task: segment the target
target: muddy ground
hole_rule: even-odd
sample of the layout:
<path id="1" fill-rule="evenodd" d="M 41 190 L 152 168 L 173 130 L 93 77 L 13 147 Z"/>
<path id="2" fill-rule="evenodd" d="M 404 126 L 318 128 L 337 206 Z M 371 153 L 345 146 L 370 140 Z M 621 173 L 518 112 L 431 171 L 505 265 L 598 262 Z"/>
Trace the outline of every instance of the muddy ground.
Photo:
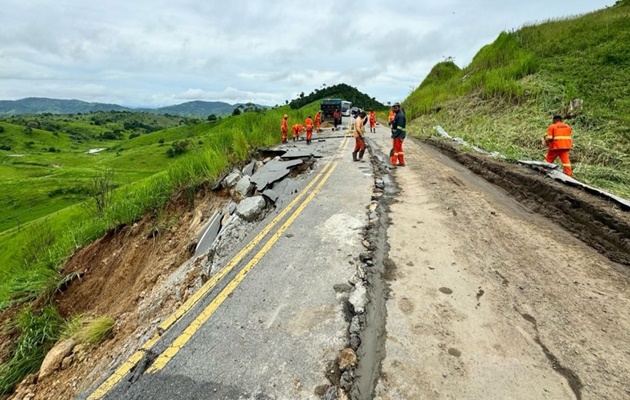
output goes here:
<path id="1" fill-rule="evenodd" d="M 508 191 L 510 195 L 532 210 L 554 221 L 583 241 L 614 261 L 630 266 L 630 212 L 625 211 L 612 201 L 560 183 L 528 170 L 518 165 L 509 164 L 489 157 L 462 151 L 458 146 L 444 140 L 427 140 L 423 142 L 432 146 L 488 181 Z"/>
<path id="2" fill-rule="evenodd" d="M 390 290 L 387 302 L 386 353 L 375 394 L 377 399 L 476 399 L 499 398 L 539 399 L 626 399 L 630 394 L 626 380 L 630 373 L 630 348 L 628 343 L 630 274 L 627 267 L 611 260 L 627 261 L 623 248 L 626 243 L 628 216 L 613 205 L 589 194 L 563 187 L 529 170 L 466 153 L 456 153 L 452 146 L 439 143 L 435 148 L 409 140 L 405 142 L 406 168 L 398 168 L 394 174 L 401 191 L 389 212 L 391 223 L 387 232 L 391 264 L 387 265 Z M 471 170 L 497 185 L 492 185 L 451 160 L 444 153 L 462 162 Z M 386 137 L 380 145 L 387 150 L 390 142 Z"/>

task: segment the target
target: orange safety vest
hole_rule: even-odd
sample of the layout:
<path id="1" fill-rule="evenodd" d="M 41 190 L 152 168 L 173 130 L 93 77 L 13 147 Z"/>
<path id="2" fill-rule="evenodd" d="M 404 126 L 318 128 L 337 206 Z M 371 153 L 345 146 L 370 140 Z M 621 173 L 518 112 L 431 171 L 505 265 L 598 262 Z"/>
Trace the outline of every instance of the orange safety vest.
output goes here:
<path id="1" fill-rule="evenodd" d="M 315 117 L 315 122 L 317 123 L 321 122 L 321 114 L 322 113 L 318 112 Z"/>
<path id="2" fill-rule="evenodd" d="M 388 118 L 388 122 L 390 122 L 394 119 L 395 115 L 394 111 L 392 110 L 390 110 Z"/>
<path id="3" fill-rule="evenodd" d="M 376 117 L 375 112 L 372 112 L 372 110 L 369 114 L 369 118 L 370 122 L 374 122 L 376 121 Z"/>
<path id="4" fill-rule="evenodd" d="M 549 150 L 567 150 L 572 148 L 572 128 L 568 125 L 560 121 L 549 126 L 547 135 L 546 139 L 549 144 Z"/>
<path id="5" fill-rule="evenodd" d="M 313 120 L 311 118 L 307 118 L 305 121 L 306 130 L 312 130 L 313 128 Z"/>

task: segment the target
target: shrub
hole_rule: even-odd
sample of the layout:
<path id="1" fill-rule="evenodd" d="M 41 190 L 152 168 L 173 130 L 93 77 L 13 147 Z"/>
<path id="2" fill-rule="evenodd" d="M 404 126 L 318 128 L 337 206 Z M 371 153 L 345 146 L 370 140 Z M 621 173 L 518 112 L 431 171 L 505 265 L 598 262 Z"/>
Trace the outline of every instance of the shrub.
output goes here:
<path id="1" fill-rule="evenodd" d="M 187 141 L 177 141 L 172 143 L 171 148 L 168 149 L 166 153 L 168 157 L 175 157 L 183 154 L 187 152 L 190 142 L 186 140 Z"/>

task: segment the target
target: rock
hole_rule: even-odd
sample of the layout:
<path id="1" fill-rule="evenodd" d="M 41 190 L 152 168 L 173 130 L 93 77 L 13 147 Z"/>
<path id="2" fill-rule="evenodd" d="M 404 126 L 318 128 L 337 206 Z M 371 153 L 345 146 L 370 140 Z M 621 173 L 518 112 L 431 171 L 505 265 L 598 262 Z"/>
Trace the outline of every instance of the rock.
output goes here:
<path id="1" fill-rule="evenodd" d="M 378 204 L 378 203 L 374 201 L 374 202 L 371 203 L 369 207 L 370 212 L 375 212 L 376 208 L 377 210 Z"/>
<path id="2" fill-rule="evenodd" d="M 40 368 L 38 379 L 44 378 L 50 375 L 61 367 L 63 359 L 70 355 L 77 342 L 73 339 L 67 339 L 57 343 L 47 354 Z"/>
<path id="3" fill-rule="evenodd" d="M 257 161 L 255 165 L 255 167 L 254 172 L 255 172 L 262 168 L 265 164 L 263 161 Z"/>
<path id="4" fill-rule="evenodd" d="M 248 176 L 250 177 L 253 175 L 255 167 L 256 167 L 256 163 L 257 162 L 253 161 L 243 168 L 242 172 L 244 176 Z"/>
<path id="5" fill-rule="evenodd" d="M 352 288 L 352 286 L 348 284 L 337 284 L 333 286 L 333 289 L 338 293 L 347 293 L 351 292 Z"/>
<path id="6" fill-rule="evenodd" d="M 322 400 L 339 400 L 339 398 L 337 388 L 336 386 L 330 386 L 322 398 Z"/>
<path id="7" fill-rule="evenodd" d="M 378 179 L 376 180 L 375 181 L 375 186 L 380 189 L 384 189 L 384 181 L 382 179 Z"/>
<path id="8" fill-rule="evenodd" d="M 238 182 L 235 188 L 238 193 L 243 197 L 247 197 L 252 196 L 254 187 L 251 181 L 249 176 L 243 176 Z"/>
<path id="9" fill-rule="evenodd" d="M 349 398 L 345 391 L 341 388 L 339 388 L 338 391 L 338 396 L 339 400 L 349 400 Z"/>
<path id="10" fill-rule="evenodd" d="M 350 346 L 353 350 L 357 351 L 361 344 L 361 340 L 359 335 L 357 334 L 351 334 L 350 337 Z"/>
<path id="11" fill-rule="evenodd" d="M 340 388 L 342 388 L 348 390 L 350 389 L 354 380 L 354 374 L 352 370 L 346 370 L 342 375 L 340 379 Z M 344 393 L 341 391 L 340 389 L 340 393 Z"/>
<path id="12" fill-rule="evenodd" d="M 237 172 L 233 172 L 229 174 L 228 174 L 224 180 L 223 179 L 222 186 L 225 188 L 234 188 L 241 178 L 241 174 Z"/>
<path id="13" fill-rule="evenodd" d="M 75 359 L 76 358 L 72 355 L 68 355 L 70 356 L 64 358 L 61 363 L 61 370 L 63 370 L 67 369 L 74 363 Z"/>
<path id="14" fill-rule="evenodd" d="M 368 299 L 367 290 L 363 282 L 359 282 L 355 287 L 354 292 L 350 296 L 349 301 L 353 306 L 356 314 L 361 314 L 365 312 L 365 307 L 368 303 Z"/>
<path id="15" fill-rule="evenodd" d="M 259 218 L 266 205 L 265 199 L 261 196 L 256 196 L 247 198 L 241 201 L 237 207 L 236 212 L 237 215 L 245 220 L 250 222 L 254 221 Z"/>
<path id="16" fill-rule="evenodd" d="M 342 350 L 338 356 L 339 368 L 343 371 L 347 370 L 347 369 L 355 367 L 357 364 L 357 358 L 356 354 L 353 349 L 349 348 L 345 348 L 347 349 Z"/>
<path id="17" fill-rule="evenodd" d="M 349 332 L 352 333 L 360 333 L 361 329 L 361 327 L 360 320 L 358 316 L 354 316 L 351 321 L 350 327 L 349 328 Z"/>
<path id="18" fill-rule="evenodd" d="M 265 158 L 262 162 L 264 163 L 262 164 L 265 164 L 271 161 L 273 159 L 270 157 Z"/>

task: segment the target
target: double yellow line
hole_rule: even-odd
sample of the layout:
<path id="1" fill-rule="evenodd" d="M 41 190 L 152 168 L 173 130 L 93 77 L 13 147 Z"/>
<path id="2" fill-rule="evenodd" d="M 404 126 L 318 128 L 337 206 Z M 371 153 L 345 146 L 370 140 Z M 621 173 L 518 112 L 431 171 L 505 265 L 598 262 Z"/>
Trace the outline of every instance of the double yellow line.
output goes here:
<path id="1" fill-rule="evenodd" d="M 158 327 L 163 331 L 169 329 L 172 325 L 191 310 L 206 294 L 216 286 L 218 282 L 238 265 L 307 194 L 308 195 L 287 220 L 269 239 L 259 251 L 224 289 L 211 302 L 154 362 L 147 372 L 152 373 L 162 369 L 192 337 L 197 330 L 204 324 L 235 289 L 245 277 L 264 256 L 295 220 L 320 190 L 336 168 L 338 161 L 332 158 L 296 198 L 291 201 L 255 238 L 232 258 L 221 271 L 214 276 L 199 290 L 163 322 Z M 158 342 L 160 336 L 156 333 L 151 339 L 146 342 L 133 354 L 106 380 L 89 396 L 88 400 L 101 399 L 112 389 L 135 367 L 145 354 L 149 350 Z M 346 136 L 339 147 L 341 151 L 347 144 L 350 136 Z M 312 187 L 316 187 L 308 194 Z"/>

